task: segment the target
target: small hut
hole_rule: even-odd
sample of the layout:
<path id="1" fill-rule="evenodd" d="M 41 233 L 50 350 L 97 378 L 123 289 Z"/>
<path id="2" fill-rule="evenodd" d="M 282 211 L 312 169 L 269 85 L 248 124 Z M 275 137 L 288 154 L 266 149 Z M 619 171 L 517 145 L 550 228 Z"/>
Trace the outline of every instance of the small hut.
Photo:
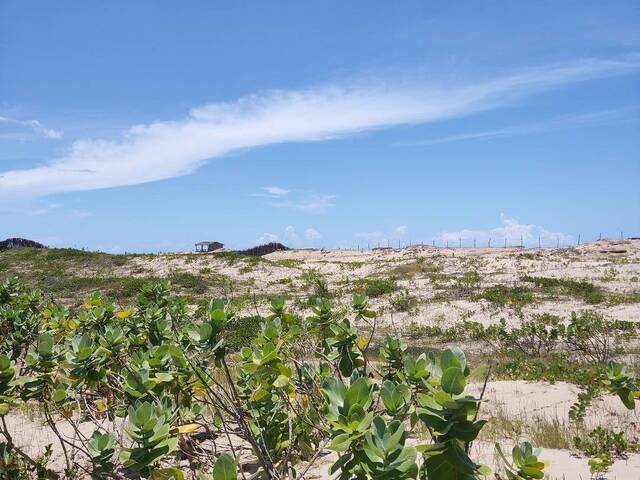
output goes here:
<path id="1" fill-rule="evenodd" d="M 206 241 L 202 241 L 195 244 L 196 253 L 197 252 L 210 252 L 223 248 L 223 244 L 219 242 Z"/>

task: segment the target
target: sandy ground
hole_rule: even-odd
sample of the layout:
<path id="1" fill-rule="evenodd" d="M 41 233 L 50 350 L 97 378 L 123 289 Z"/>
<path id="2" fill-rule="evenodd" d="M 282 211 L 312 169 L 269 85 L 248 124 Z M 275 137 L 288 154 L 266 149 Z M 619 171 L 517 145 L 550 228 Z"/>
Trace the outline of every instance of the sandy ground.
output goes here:
<path id="1" fill-rule="evenodd" d="M 589 472 L 588 459 L 571 453 L 565 450 L 545 449 L 540 459 L 551 462 L 545 478 L 552 480 L 588 480 L 592 478 Z M 640 455 L 634 454 L 625 459 L 618 459 L 604 477 L 599 477 L 603 480 L 637 480 L 640 476 Z M 472 445 L 470 455 L 475 461 L 488 466 L 495 472 L 501 472 L 501 464 L 495 451 L 495 443 L 483 442 L 477 442 Z M 336 454 L 328 452 L 315 466 L 311 468 L 305 478 L 321 480 L 328 480 L 332 478 L 329 474 L 329 468 L 337 458 Z M 509 442 L 501 442 L 504 453 L 508 455 L 513 445 Z M 409 440 L 411 444 L 420 442 Z"/>
<path id="2" fill-rule="evenodd" d="M 488 383 L 481 417 L 489 418 L 498 411 L 503 415 L 525 423 L 538 421 L 569 423 L 568 416 L 569 407 L 575 401 L 578 390 L 575 386 L 562 382 L 551 384 L 544 382 L 534 383 L 522 381 L 497 381 Z M 53 452 L 50 467 L 64 469 L 64 458 L 56 435 L 43 423 L 43 419 L 37 416 L 29 418 L 23 414 L 12 413 L 5 418 L 16 444 L 35 457 L 50 444 Z M 590 428 L 597 425 L 604 425 L 615 430 L 624 429 L 629 435 L 639 433 L 640 413 L 627 411 L 615 397 L 607 396 L 597 402 L 589 411 L 584 423 Z M 586 479 L 590 477 L 587 463 L 588 459 L 574 451 L 545 449 L 542 458 L 550 461 L 549 478 L 571 480 Z M 633 454 L 625 459 L 618 459 L 607 475 L 606 479 L 640 479 L 640 454 Z M 493 442 L 475 442 L 472 451 L 472 458 L 495 469 L 499 467 Z M 306 478 L 329 479 L 328 470 L 337 457 L 334 453 L 327 451 L 309 471 Z M 75 432 L 67 422 L 59 421 L 58 426 L 60 433 L 71 441 Z M 82 422 L 78 429 L 89 438 L 96 426 L 89 422 Z M 499 441 L 507 452 L 512 447 L 513 438 Z M 483 386 L 475 384 L 470 387 L 470 393 L 478 394 Z M 224 439 L 220 439 L 219 450 L 227 448 Z M 410 438 L 410 444 L 422 443 L 419 438 Z M 249 452 L 245 449 L 242 458 L 248 458 Z"/>
<path id="3" fill-rule="evenodd" d="M 337 302 L 347 304 L 352 293 L 351 286 L 359 278 L 395 278 L 402 289 L 418 298 L 418 308 L 408 313 L 395 311 L 390 302 L 395 292 L 371 300 L 371 306 L 381 312 L 381 323 L 401 325 L 412 321 L 419 325 L 453 325 L 463 318 L 488 325 L 504 318 L 509 325 L 519 322 L 518 312 L 509 307 L 497 307 L 484 300 L 474 300 L 471 295 L 456 298 L 455 281 L 466 272 L 477 271 L 481 277 L 479 290 L 499 284 L 512 285 L 523 275 L 585 280 L 616 294 L 631 294 L 640 292 L 640 240 L 603 241 L 570 248 L 552 249 L 493 248 L 471 248 L 451 249 L 417 246 L 400 249 L 375 249 L 367 251 L 345 250 L 295 250 L 276 252 L 263 257 L 266 261 L 254 263 L 231 262 L 214 254 L 186 254 L 137 257 L 119 273 L 129 275 L 136 271 L 153 275 L 167 275 L 173 272 L 188 272 L 199 275 L 221 275 L 236 283 L 236 293 L 250 287 L 252 291 L 271 296 L 285 293 L 305 299 L 309 294 L 309 285 L 304 278 L 305 273 L 320 274 L 332 292 L 338 292 Z M 594 308 L 619 321 L 640 319 L 640 303 L 590 305 L 578 298 L 565 295 L 550 299 L 541 298 L 521 310 L 523 314 L 549 313 L 567 317 L 574 311 Z M 429 268 L 450 279 L 436 281 Z"/>
<path id="4" fill-rule="evenodd" d="M 513 285 L 523 274 L 590 281 L 612 293 L 631 294 L 640 292 L 640 241 L 603 241 L 566 249 L 525 249 L 509 248 L 445 249 L 419 246 L 401 249 L 382 249 L 369 251 L 325 250 L 295 250 L 270 254 L 262 261 L 229 260 L 219 256 L 204 254 L 179 254 L 135 257 L 110 275 L 167 275 L 173 272 L 188 272 L 202 276 L 223 276 L 237 284 L 236 293 L 245 287 L 269 295 L 293 291 L 303 298 L 309 294 L 307 277 L 310 271 L 321 275 L 332 291 L 340 293 L 337 302 L 347 303 L 351 295 L 350 286 L 358 278 L 395 278 L 401 286 L 421 301 L 416 311 L 409 313 L 393 311 L 390 300 L 394 293 L 371 299 L 372 307 L 382 311 L 382 325 L 393 326 L 399 331 L 422 325 L 452 326 L 464 319 L 490 325 L 503 318 L 510 324 L 516 324 L 520 318 L 514 308 L 494 306 L 485 301 L 466 297 L 439 300 L 435 297 L 443 291 L 431 273 L 435 271 L 449 278 L 449 285 L 467 271 L 477 271 L 481 276 L 480 290 L 498 284 Z M 482 411 L 484 416 L 510 418 L 522 423 L 557 422 L 562 426 L 568 425 L 568 410 L 579 392 L 575 386 L 560 382 L 554 384 L 517 381 L 502 381 L 489 383 L 486 393 L 487 402 Z M 16 443 L 35 456 L 51 443 L 53 452 L 52 467 L 65 468 L 57 437 L 37 416 L 11 413 L 6 419 Z M 588 305 L 578 298 L 564 296 L 551 299 L 541 299 L 522 308 L 522 314 L 551 313 L 567 318 L 573 310 L 596 309 L 615 319 L 636 321 L 640 319 L 640 303 Z M 638 413 L 625 411 L 618 399 L 607 397 L 596 402 L 585 419 L 586 427 L 604 425 L 640 437 Z M 581 479 L 590 478 L 586 459 L 566 450 L 549 450 L 542 457 L 551 461 L 550 478 Z M 616 461 L 606 479 L 640 479 L 640 454 Z M 476 442 L 474 458 L 492 467 L 496 465 L 493 443 Z M 334 457 L 329 452 L 309 473 L 309 478 L 328 479 L 327 470 Z M 82 433 L 89 436 L 96 426 L 84 422 L 79 426 Z M 73 437 L 73 429 L 62 422 L 59 428 L 63 435 Z M 479 392 L 480 385 L 471 387 Z"/>

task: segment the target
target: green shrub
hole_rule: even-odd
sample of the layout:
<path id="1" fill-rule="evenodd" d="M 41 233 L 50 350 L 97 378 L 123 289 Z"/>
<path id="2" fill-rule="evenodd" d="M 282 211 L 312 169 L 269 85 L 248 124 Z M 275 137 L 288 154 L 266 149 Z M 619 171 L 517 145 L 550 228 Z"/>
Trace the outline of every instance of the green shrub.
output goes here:
<path id="1" fill-rule="evenodd" d="M 590 310 L 586 310 L 579 313 L 573 312 L 567 329 L 567 343 L 570 349 L 581 354 L 587 359 L 604 365 L 615 355 L 623 352 L 622 340 L 629 340 L 637 333 L 636 323 L 609 319 L 599 312 Z"/>
<path id="2" fill-rule="evenodd" d="M 599 426 L 590 432 L 586 438 L 574 437 L 574 444 L 577 449 L 589 456 L 596 457 L 605 454 L 618 458 L 623 457 L 628 453 L 634 453 L 640 451 L 640 444 L 635 440 L 628 440 L 623 431 L 616 432 L 610 429 Z"/>
<path id="3" fill-rule="evenodd" d="M 263 318 L 259 316 L 250 316 L 246 317 L 236 317 L 226 324 L 224 330 L 224 335 L 227 346 L 233 351 L 239 351 L 241 348 L 250 346 L 251 342 L 260 331 Z"/>
<path id="4" fill-rule="evenodd" d="M 417 309 L 419 302 L 418 298 L 414 295 L 410 294 L 408 290 L 404 290 L 390 299 L 390 303 L 393 308 L 397 311 L 406 312 L 413 312 Z"/>
<path id="5" fill-rule="evenodd" d="M 535 284 L 536 286 L 544 289 L 550 291 L 560 290 L 565 293 L 583 299 L 586 303 L 595 304 L 600 303 L 606 300 L 606 294 L 602 289 L 587 281 L 579 281 L 571 279 L 544 277 L 536 277 L 525 275 L 520 280 Z"/>
<path id="6" fill-rule="evenodd" d="M 355 290 L 371 298 L 379 297 L 397 291 L 399 287 L 396 281 L 391 279 L 380 279 L 367 278 L 363 279 L 358 279 L 355 283 Z"/>
<path id="7" fill-rule="evenodd" d="M 506 328 L 506 323 L 502 320 L 498 339 L 499 339 L 501 346 L 507 350 L 518 350 L 525 355 L 536 357 L 554 351 L 565 338 L 566 334 L 566 329 L 561 317 L 545 313 L 545 314 L 532 315 L 531 319 L 522 321 L 520 325 L 510 330 Z"/>
<path id="8" fill-rule="evenodd" d="M 518 286 L 511 287 L 503 285 L 495 285 L 484 290 L 484 292 L 478 297 L 500 306 L 508 306 L 520 307 L 534 302 L 534 297 L 532 291 L 524 287 Z"/>

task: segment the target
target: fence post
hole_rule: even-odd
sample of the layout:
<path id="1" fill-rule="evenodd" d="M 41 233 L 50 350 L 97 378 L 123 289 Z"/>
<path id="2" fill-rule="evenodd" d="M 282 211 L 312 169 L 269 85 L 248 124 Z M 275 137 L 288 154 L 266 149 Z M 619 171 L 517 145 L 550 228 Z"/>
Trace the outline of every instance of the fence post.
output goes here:
<path id="1" fill-rule="evenodd" d="M 488 248 L 491 248 L 491 239 L 489 236 L 488 243 Z"/>
<path id="2" fill-rule="evenodd" d="M 505 236 L 504 243 L 504 247 L 506 250 L 507 246 L 507 240 Z"/>
<path id="3" fill-rule="evenodd" d="M 476 246 L 476 240 L 474 237 L 473 243 L 473 247 L 475 250 Z"/>
<path id="4" fill-rule="evenodd" d="M 461 238 L 459 238 L 459 248 L 463 247 L 462 246 L 461 242 Z"/>
<path id="5" fill-rule="evenodd" d="M 524 246 L 523 243 L 523 236 L 521 233 L 521 242 L 520 246 L 522 247 Z"/>
<path id="6" fill-rule="evenodd" d="M 581 237 L 580 233 L 578 236 L 577 245 L 580 245 Z"/>
<path id="7" fill-rule="evenodd" d="M 538 247 L 540 250 L 541 246 L 541 237 L 539 234 L 538 243 Z"/>

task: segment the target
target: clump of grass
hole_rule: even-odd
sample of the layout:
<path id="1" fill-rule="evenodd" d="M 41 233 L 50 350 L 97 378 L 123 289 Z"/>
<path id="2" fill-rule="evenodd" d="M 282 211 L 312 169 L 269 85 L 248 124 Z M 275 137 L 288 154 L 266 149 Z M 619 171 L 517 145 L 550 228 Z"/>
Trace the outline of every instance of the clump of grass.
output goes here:
<path id="1" fill-rule="evenodd" d="M 273 263 L 280 266 L 288 268 L 297 268 L 301 267 L 304 263 L 304 261 L 303 260 L 295 259 L 280 259 L 273 262 Z"/>
<path id="2" fill-rule="evenodd" d="M 429 261 L 424 257 L 418 257 L 416 261 L 395 266 L 389 273 L 392 275 L 402 277 L 409 277 L 420 274 L 432 274 L 442 272 L 442 267 L 434 263 Z"/>
<path id="3" fill-rule="evenodd" d="M 516 438 L 526 438 L 539 447 L 553 449 L 572 449 L 574 437 L 584 435 L 585 429 L 583 425 L 575 423 L 562 421 L 557 418 L 547 418 L 539 416 L 524 419 L 510 414 L 502 407 L 495 405 L 485 417 L 488 421 L 478 438 L 485 441 L 497 441 Z"/>
<path id="4" fill-rule="evenodd" d="M 410 294 L 408 290 L 404 290 L 404 291 L 392 297 L 390 301 L 391 306 L 397 311 L 411 313 L 416 311 L 418 307 L 419 301 L 418 297 L 414 295 Z"/>
<path id="5" fill-rule="evenodd" d="M 458 280 L 459 287 L 465 290 L 471 290 L 479 287 L 481 280 L 481 275 L 476 271 L 468 271 L 463 274 Z"/>
<path id="6" fill-rule="evenodd" d="M 586 303 L 593 304 L 601 303 L 606 300 L 606 295 L 605 291 L 591 283 L 586 281 L 581 281 L 570 279 L 543 277 L 535 277 L 526 275 L 521 278 L 522 281 L 532 283 L 538 287 L 552 292 L 558 290 L 570 295 L 583 299 Z"/>
<path id="7" fill-rule="evenodd" d="M 501 306 L 508 306 L 520 307 L 534 302 L 534 296 L 530 289 L 519 286 L 510 287 L 505 285 L 495 285 L 484 290 L 478 297 L 478 298 L 487 300 L 493 304 Z"/>
<path id="8" fill-rule="evenodd" d="M 307 303 L 310 306 L 315 304 L 316 299 L 329 299 L 333 297 L 333 293 L 329 290 L 328 283 L 322 274 L 315 269 L 307 269 L 300 276 L 300 278 L 303 282 L 303 288 L 306 290 L 311 292 Z"/>
<path id="9" fill-rule="evenodd" d="M 172 284 L 180 288 L 196 294 L 201 294 L 207 292 L 207 282 L 201 277 L 188 272 L 173 272 L 168 278 Z"/>
<path id="10" fill-rule="evenodd" d="M 210 253 L 214 258 L 218 258 L 223 260 L 230 266 L 234 265 L 240 262 L 243 262 L 249 264 L 270 263 L 270 261 L 260 256 L 249 255 L 245 255 L 237 252 L 232 251 L 214 252 Z"/>
<path id="11" fill-rule="evenodd" d="M 379 297 L 397 291 L 399 287 L 395 279 L 384 279 L 364 278 L 362 279 L 358 279 L 355 283 L 355 290 L 371 298 Z"/>

